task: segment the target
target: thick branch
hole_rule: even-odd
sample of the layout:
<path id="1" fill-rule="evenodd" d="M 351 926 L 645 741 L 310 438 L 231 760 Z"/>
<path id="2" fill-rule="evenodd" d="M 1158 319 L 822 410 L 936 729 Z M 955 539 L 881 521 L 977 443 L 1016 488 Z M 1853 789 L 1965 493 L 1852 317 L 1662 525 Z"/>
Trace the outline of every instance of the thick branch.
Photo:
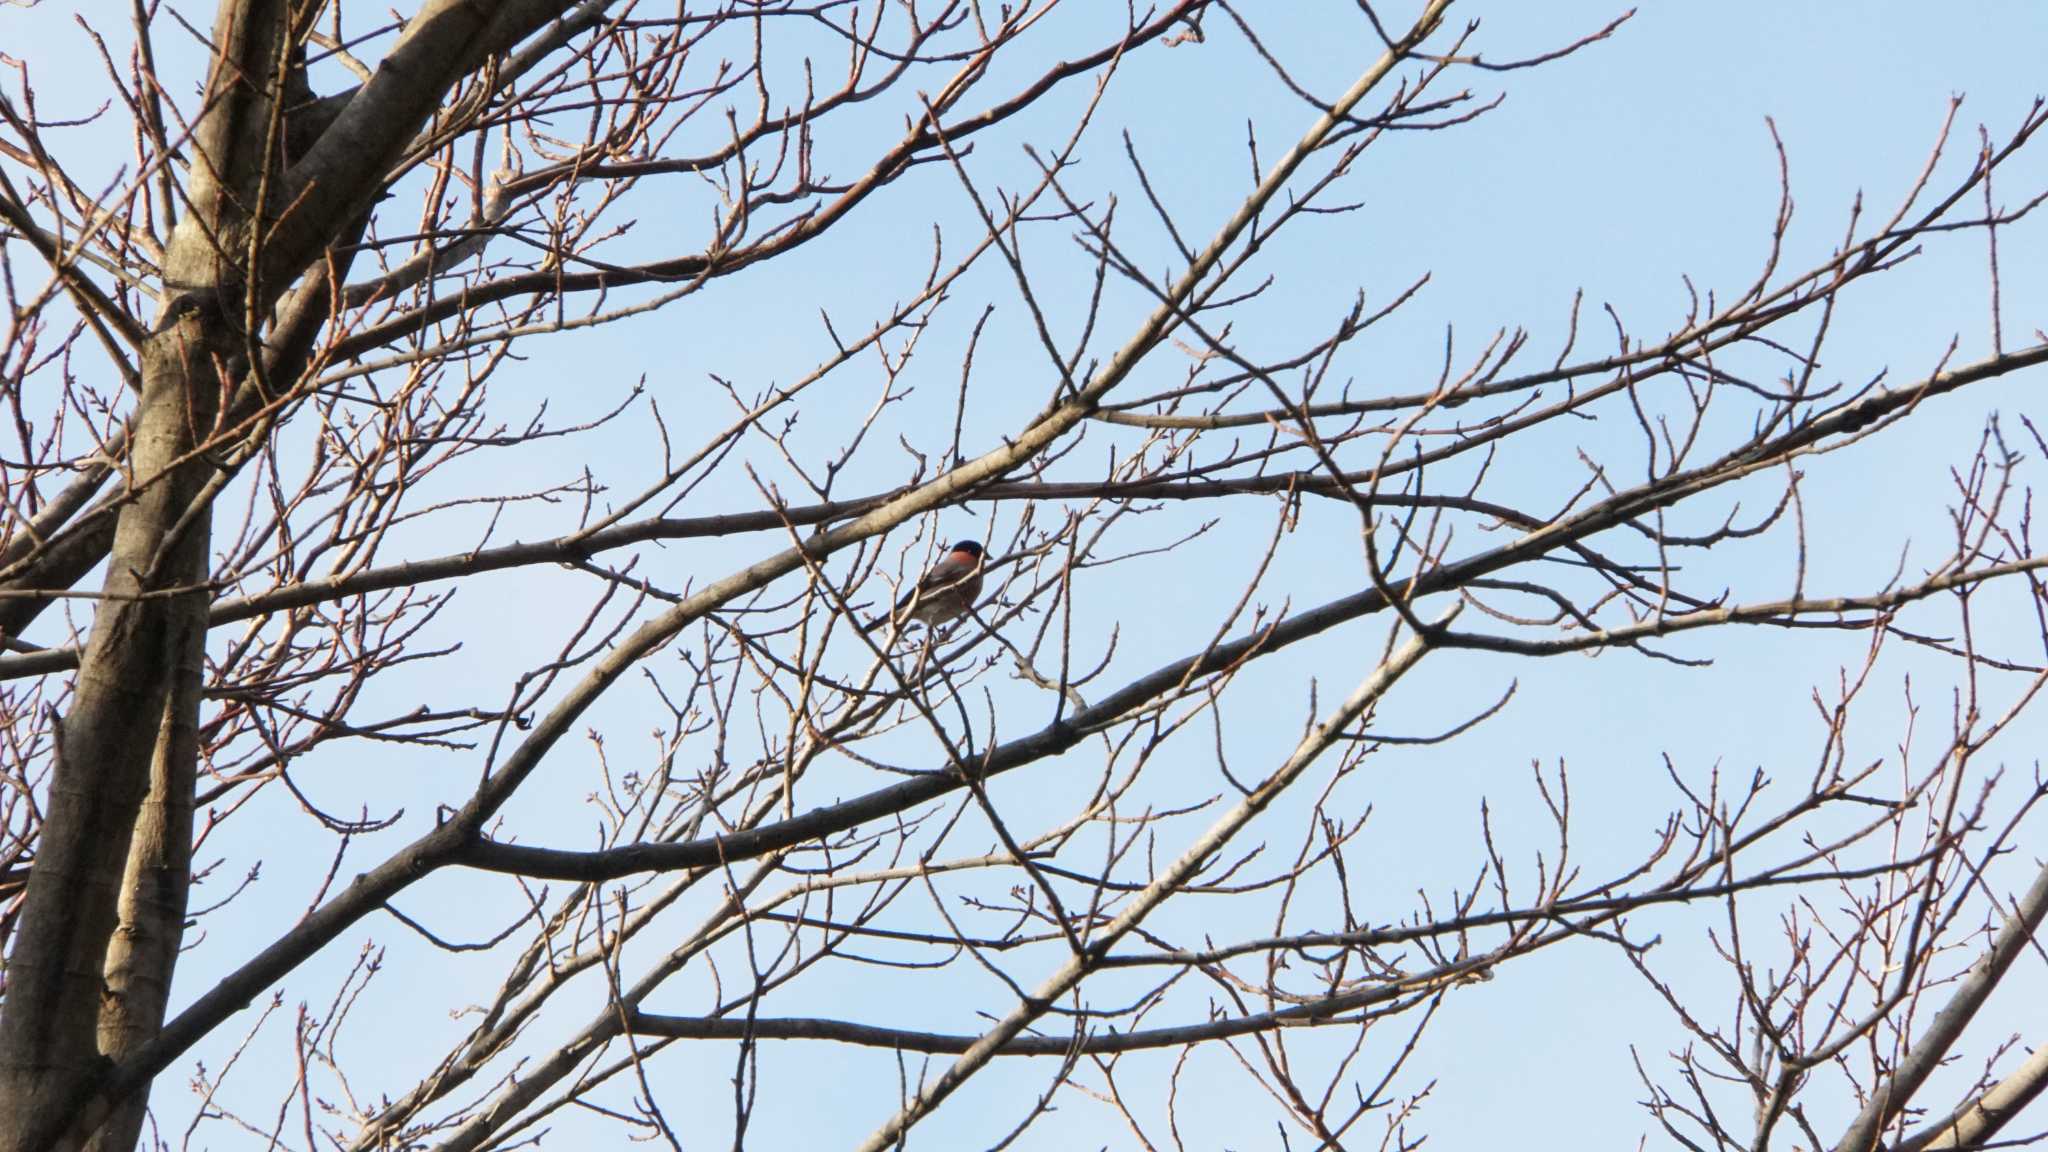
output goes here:
<path id="1" fill-rule="evenodd" d="M 1911 1102 L 1928 1077 L 1947 1059 L 1962 1032 L 2013 963 L 2028 946 L 2048 909 L 2048 864 L 2043 867 L 1998 932 L 1990 949 L 1972 966 L 1926 1032 L 1915 1043 L 1891 1078 L 1876 1088 L 1835 1147 L 1835 1152 L 1872 1152 L 1881 1146 L 1882 1133 Z M 2028 1092 L 2038 1091 L 2039 1084 L 2032 1084 Z"/>
<path id="2" fill-rule="evenodd" d="M 1899 1152 L 1935 1152 L 1941 1150 L 1983 1147 L 1995 1138 L 2048 1084 L 2048 1046 L 2038 1047 L 2020 1067 L 1999 1083 L 1963 1105 L 1941 1121 L 1899 1145 Z"/>

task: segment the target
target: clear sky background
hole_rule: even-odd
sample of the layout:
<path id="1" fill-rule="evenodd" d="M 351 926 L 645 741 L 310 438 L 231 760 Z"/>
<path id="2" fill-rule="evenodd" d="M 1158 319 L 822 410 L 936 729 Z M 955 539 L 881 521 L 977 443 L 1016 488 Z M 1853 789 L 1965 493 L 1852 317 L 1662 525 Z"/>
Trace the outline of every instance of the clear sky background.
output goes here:
<path id="1" fill-rule="evenodd" d="M 1348 351 L 1339 369 L 1357 393 L 1410 392 L 1434 380 L 1450 325 L 1462 359 L 1504 328 L 1528 328 L 1531 366 L 1557 356 L 1575 291 L 1586 293 L 1580 349 L 1611 345 L 1600 304 L 1650 338 L 1682 324 L 1688 288 L 1736 294 L 1756 276 L 1778 200 L 1771 117 L 1784 141 L 1797 208 L 1785 263 L 1804 268 L 1825 259 L 1858 192 L 1883 217 L 1922 168 L 1953 94 L 1966 96 L 1942 174 L 1966 171 L 1980 121 L 1998 137 L 2047 85 L 2048 5 L 1651 3 L 1609 41 L 1539 70 L 1457 78 L 1503 106 L 1457 130 L 1401 136 L 1373 149 L 1348 187 L 1362 209 L 1297 228 L 1262 258 L 1277 284 L 1237 331 L 1250 351 L 1274 355 L 1313 341 L 1362 289 L 1376 306 L 1429 273 L 1415 303 Z M 1388 732 L 1437 731 L 1518 684 L 1505 713 L 1451 746 L 1390 751 L 1339 793 L 1342 809 L 1375 812 L 1351 863 L 1385 923 L 1472 880 L 1484 797 L 1499 841 L 1526 877 L 1551 837 L 1529 771 L 1570 768 L 1577 863 L 1596 877 L 1641 856 L 1676 800 L 1662 758 L 1692 781 L 1761 770 L 1797 789 L 1822 749 L 1813 698 L 1862 657 L 1863 637 L 1750 632 L 1688 638 L 1667 647 L 1715 664 L 1692 670 L 1625 655 L 1532 662 L 1448 654 L 1401 686 L 1381 716 Z M 913 174 L 822 240 L 647 318 L 518 346 L 525 359 L 494 383 L 495 410 L 514 424 L 543 403 L 557 425 L 609 411 L 642 378 L 670 416 L 722 425 L 732 417 L 714 374 L 750 394 L 804 373 L 830 349 L 817 312 L 860 331 L 923 278 L 932 218 L 947 228 L 949 250 L 972 239 L 973 215 L 956 179 L 938 165 Z M 1665 1140 L 1641 1108 L 1635 1061 L 1676 1089 L 1668 1052 L 1685 1038 L 1660 1001 L 1611 949 L 1591 944 L 1547 950 L 1449 998 L 1399 1085 L 1435 1088 L 1409 1129 L 1441 1146 L 1631 1147 Z M 1137 53 L 1118 76 L 1084 148 L 1077 191 L 1122 196 L 1128 243 L 1162 267 L 1169 250 L 1143 216 L 1115 131 L 1126 128 L 1185 229 L 1206 237 L 1246 190 L 1245 121 L 1270 159 L 1312 121 L 1216 13 L 1204 44 Z M 1807 467 L 1808 591 L 1862 593 L 1943 557 L 1950 467 L 1966 459 L 1994 408 L 2010 420 L 2039 411 L 2035 371 L 1938 403 L 1897 431 Z M 367 944 L 389 949 L 342 1046 L 359 1099 L 407 1089 L 466 1023 L 448 1013 L 495 988 L 502 957 L 434 953 L 390 918 L 371 918 L 284 982 L 282 1010 L 243 1059 L 285 1067 L 292 1004 L 324 1002 Z M 1183 552 L 1083 579 L 1076 609 L 1083 663 L 1120 628 L 1113 670 L 1128 678 L 1186 653 L 1228 606 L 1273 525 L 1273 503 L 1175 507 L 1124 536 L 1122 548 L 1166 541 L 1222 510 L 1228 519 Z M 1952 241 L 1854 293 L 1836 320 L 1824 375 L 1857 385 L 1888 366 L 1899 380 L 1988 352 L 1990 324 L 1982 242 Z M 1044 402 L 1050 378 L 1006 269 L 990 262 L 962 281 L 905 380 L 918 389 L 882 429 L 933 451 L 947 438 L 965 332 L 986 303 L 997 309 L 977 355 L 966 451 L 980 453 Z M 329 841 L 275 788 L 210 842 L 202 860 L 228 860 L 193 896 L 208 905 L 260 860 L 261 877 L 228 912 L 202 922 L 179 976 L 180 1005 L 295 921 L 331 862 Z M 380 684 L 362 715 L 398 713 L 456 684 L 503 682 L 558 647 L 595 595 L 585 578 L 547 569 L 493 574 L 464 589 L 430 634 L 463 650 L 434 667 Z M 897 1067 L 874 1052 L 783 1042 L 764 1049 L 752 1147 L 835 1147 L 857 1142 L 896 1106 Z M 417 835 L 474 783 L 481 755 L 351 746 L 301 764 L 296 778 L 333 811 L 406 812 L 394 829 L 351 846 L 344 877 Z M 859 968 L 796 984 L 771 1010 L 960 1032 L 1009 1005 L 996 985 L 964 964 L 937 974 Z M 1314 676 L 1325 708 L 1360 679 L 1384 625 L 1339 628 L 1237 686 L 1224 704 L 1233 763 L 1271 764 L 1296 738 Z M 103 100 L 77 11 L 121 31 L 113 5 L 0 7 L 0 51 L 30 62 L 45 118 L 82 116 Z M 587 464 L 617 492 L 633 492 L 660 466 L 650 426 L 638 419 L 450 472 L 441 495 L 571 478 Z M 1378 49 L 1348 0 L 1246 5 L 1262 38 L 1303 84 L 1326 97 L 1344 89 Z M 1894 648 L 1863 700 L 1849 761 L 1894 756 L 1908 729 L 1905 678 L 1920 708 L 1915 767 L 1946 737 L 1955 666 Z M 1213 1044 L 1182 1072 L 1180 1129 L 1190 1148 L 1278 1148 L 1274 1109 Z M 1616 418 L 1517 447 L 1491 480 L 1523 507 L 1544 507 L 1583 482 L 1572 447 L 1641 467 L 1633 422 Z M 1351 513 L 1315 507 L 1284 544 L 1271 596 L 1304 608 L 1353 591 L 1363 577 Z M 916 1132 L 914 1147 L 982 1148 L 1011 1125 L 1046 1082 L 1047 1068 L 1015 1060 L 983 1075 Z M 1551 49 L 1620 13 L 1604 3 L 1470 0 L 1452 18 L 1483 20 L 1474 48 L 1502 60 Z M 507 815 L 527 844 L 590 845 L 590 747 L 566 743 Z M 1732 1023 L 1732 989 L 1706 938 L 1712 915 L 1673 909 L 1634 918 L 1657 971 Z M 450 938 L 488 937 L 524 906 L 510 882 L 443 873 L 397 903 Z M 723 1133 L 731 1105 L 732 1046 L 697 1043 L 654 1065 L 665 1108 Z M 1020 145 L 1056 145 L 1085 93 L 1076 87 L 979 144 L 969 167 L 983 187 L 1017 187 L 1031 172 Z M 2042 220 L 2001 235 L 2007 343 L 2048 325 Z M 783 545 L 755 537 L 645 548 L 641 567 L 672 590 L 718 577 Z M 791 443 L 822 454 L 875 400 L 873 362 L 807 402 Z M 1058 225 L 1033 232 L 1026 259 L 1055 286 L 1054 321 L 1070 341 L 1085 301 L 1086 261 Z M 617 766 L 647 754 L 659 703 L 637 682 L 614 690 L 591 716 Z M 1084 750 L 995 790 L 1016 821 L 1057 818 L 1062 784 L 1085 788 L 1097 762 Z M 1026 1147 L 1137 1147 L 1111 1112 L 1070 1092 Z M 1975 1025 L 1973 1054 L 2012 1030 L 2048 1036 L 2039 953 Z M 154 1105 L 174 1144 L 197 1104 L 185 1085 L 195 1059 L 218 1071 L 256 1017 L 248 1012 L 158 1080 Z M 1779 536 L 1715 559 L 1714 574 L 1754 598 L 1791 593 L 1794 555 Z M 641 201 L 624 252 L 688 251 L 701 241 L 703 203 Z M 1162 931 L 1227 940 L 1270 931 L 1271 906 L 1214 901 L 1169 912 Z M 853 120 L 874 134 L 822 138 L 820 166 L 841 177 L 901 124 L 895 104 Z M 1081 3 L 1045 27 L 1040 61 L 1097 43 L 1119 13 Z M 128 158 L 119 125 L 73 129 L 69 160 L 109 175 Z M 1002 739 L 1042 725 L 1050 701 L 996 676 Z M 1993 747 L 2017 793 L 2035 773 L 2043 726 L 2029 721 Z M 1159 1118 L 1171 1053 L 1127 1061 L 1119 1081 Z M 1162 805 L 1214 794 L 1214 760 L 1191 744 L 1186 775 L 1154 782 Z M 762 500 L 735 468 L 677 514 L 754 509 Z M 571 527 L 574 507 L 517 509 L 495 539 L 541 538 Z M 877 449 L 844 481 L 846 495 L 901 483 L 909 457 Z M 1017 508 L 938 516 L 937 536 L 1002 538 Z M 1112 290 L 1096 342 L 1103 355 L 1120 343 L 1145 301 Z M 430 534 L 396 535 L 387 560 L 461 548 L 444 523 Z M 2035 154 L 1999 179 L 2019 199 L 2048 184 L 2048 160 Z M 238 1106 L 269 1116 L 287 1078 L 250 1076 Z M 699 965 L 653 1005 L 691 1011 L 710 987 Z M 1162 352 L 1125 389 L 1135 396 L 1176 380 L 1184 365 Z M 1292 853 L 1299 809 L 1274 813 L 1253 835 Z M 639 943 L 642 961 L 703 913 L 696 900 Z M 524 1040 L 529 1052 L 582 1022 L 581 1008 L 546 1019 Z M 1207 992 L 1191 990 L 1146 1023 L 1198 1020 Z M 1994 873 L 2009 888 L 2033 872 L 2040 836 Z M 1369 1076 L 1407 1035 L 1396 1020 L 1367 1045 Z M 1067 474 L 1097 470 L 1114 437 L 1093 433 Z M 261 1139 L 214 1125 L 193 1146 L 260 1147 Z M 799 491 L 763 444 L 748 457 L 791 495 Z M 573 1147 L 588 1118 L 562 1115 L 549 1146 Z M 2010 597 L 1991 606 L 1995 626 L 2032 630 Z M 1302 1053 L 1340 1053 L 1348 1037 L 1294 1036 Z M 167 45 L 167 67 L 197 84 L 197 56 Z M 1751 929 L 1766 936 L 1774 906 L 1757 900 Z M 842 796 L 874 785 L 846 768 Z M 1207 819 L 1172 826 L 1185 843 Z M 1017 969 L 1032 984 L 1054 961 Z"/>

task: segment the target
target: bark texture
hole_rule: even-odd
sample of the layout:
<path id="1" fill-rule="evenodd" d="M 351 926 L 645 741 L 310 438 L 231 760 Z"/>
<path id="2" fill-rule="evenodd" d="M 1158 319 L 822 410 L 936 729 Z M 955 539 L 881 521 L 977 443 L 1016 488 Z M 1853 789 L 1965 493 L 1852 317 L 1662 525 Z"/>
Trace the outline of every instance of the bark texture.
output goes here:
<path id="1" fill-rule="evenodd" d="M 109 565 L 52 774 L 48 814 L 14 944 L 0 1026 L 0 1152 L 48 1147 L 130 1149 L 145 1119 L 147 1083 L 109 1092 L 106 1071 L 145 1048 L 161 1031 L 185 917 L 207 610 L 211 495 L 222 472 L 235 468 L 238 442 L 265 427 L 265 409 L 284 403 L 310 359 L 368 207 L 451 87 L 491 55 L 508 49 L 561 13 L 561 0 L 521 0 L 505 5 L 429 0 L 361 89 L 319 100 L 306 84 L 303 40 L 322 5 L 308 0 L 223 0 L 217 11 L 206 110 L 193 139 L 183 212 L 164 254 L 164 312 L 141 348 L 141 390 L 118 480 L 97 506 L 84 507 L 105 479 L 86 480 L 49 526 L 61 530 L 37 555 L 10 556 L 9 588 L 68 588 L 105 558 Z M 0 633 L 16 635 L 51 601 L 16 597 L 0 613 Z"/>
<path id="2" fill-rule="evenodd" d="M 133 419 L 126 502 L 115 517 L 107 571 L 52 773 L 49 807 L 9 966 L 8 994 L 0 1020 L 0 1148 L 23 1149 L 46 1144 L 45 1133 L 68 1129 L 62 1147 L 83 1147 L 109 1110 L 89 1100 L 96 1073 L 156 1033 L 177 954 L 189 876 L 189 829 L 205 626 L 209 515 L 202 498 L 215 471 L 212 455 L 224 390 L 232 386 L 248 345 L 237 319 L 258 296 L 241 271 L 278 157 L 276 101 L 292 6 L 274 0 L 222 4 L 215 26 L 216 56 L 187 192 L 190 204 L 165 253 L 166 311 L 142 350 L 142 394 Z M 140 1104 L 123 1111 L 99 1147 L 130 1147 L 141 1120 Z"/>

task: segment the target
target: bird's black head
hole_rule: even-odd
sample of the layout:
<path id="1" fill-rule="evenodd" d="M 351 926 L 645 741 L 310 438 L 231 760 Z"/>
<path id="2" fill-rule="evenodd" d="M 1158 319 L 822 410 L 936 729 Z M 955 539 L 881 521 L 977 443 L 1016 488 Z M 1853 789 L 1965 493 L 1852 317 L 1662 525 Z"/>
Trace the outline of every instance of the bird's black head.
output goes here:
<path id="1" fill-rule="evenodd" d="M 968 540 L 956 543 L 950 548 L 951 553 L 959 554 L 978 562 L 984 555 L 983 547 L 979 542 Z"/>

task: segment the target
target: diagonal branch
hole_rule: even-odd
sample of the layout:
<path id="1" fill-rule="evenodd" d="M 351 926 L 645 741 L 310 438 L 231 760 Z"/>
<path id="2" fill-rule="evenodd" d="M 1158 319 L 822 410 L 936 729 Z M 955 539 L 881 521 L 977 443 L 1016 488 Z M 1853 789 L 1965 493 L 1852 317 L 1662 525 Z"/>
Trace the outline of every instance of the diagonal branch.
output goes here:
<path id="1" fill-rule="evenodd" d="M 1835 1152 L 1873 1152 L 1881 1146 L 1881 1134 L 1911 1102 L 1925 1081 L 1949 1056 L 1961 1033 L 2030 941 L 2048 910 L 2048 863 L 2044 866 L 2000 929 L 1988 951 L 1972 966 L 1924 1035 L 1915 1043 L 1891 1078 L 1873 1090 L 1867 1103 L 1852 1121 L 1835 1147 Z M 2029 1096 L 2041 1085 L 2024 1080 L 2017 1088 L 2029 1088 Z M 2032 1080 L 2038 1081 L 2041 1074 L 2037 1069 Z"/>
<path id="2" fill-rule="evenodd" d="M 1986 1147 L 2048 1084 L 2048 1046 L 2041 1046 L 2012 1074 L 1980 1095 L 1967 1102 L 1941 1121 L 1898 1145 L 1898 1152 L 1934 1152 L 1938 1150 Z"/>
<path id="3" fill-rule="evenodd" d="M 1272 775 L 1201 836 L 1109 922 L 1091 934 L 1087 950 L 1073 956 L 859 1146 L 862 1152 L 878 1152 L 898 1146 L 907 1132 L 1016 1039 L 1054 1003 L 1071 992 L 1095 968 L 1112 947 L 1210 863 L 1217 853 L 1305 772 L 1355 722 L 1373 708 L 1402 676 L 1414 667 L 1430 649 L 1428 635 L 1414 635 L 1380 664 L 1328 718 L 1311 730 Z M 1439 629 L 1458 613 L 1455 605 L 1435 623 Z"/>

